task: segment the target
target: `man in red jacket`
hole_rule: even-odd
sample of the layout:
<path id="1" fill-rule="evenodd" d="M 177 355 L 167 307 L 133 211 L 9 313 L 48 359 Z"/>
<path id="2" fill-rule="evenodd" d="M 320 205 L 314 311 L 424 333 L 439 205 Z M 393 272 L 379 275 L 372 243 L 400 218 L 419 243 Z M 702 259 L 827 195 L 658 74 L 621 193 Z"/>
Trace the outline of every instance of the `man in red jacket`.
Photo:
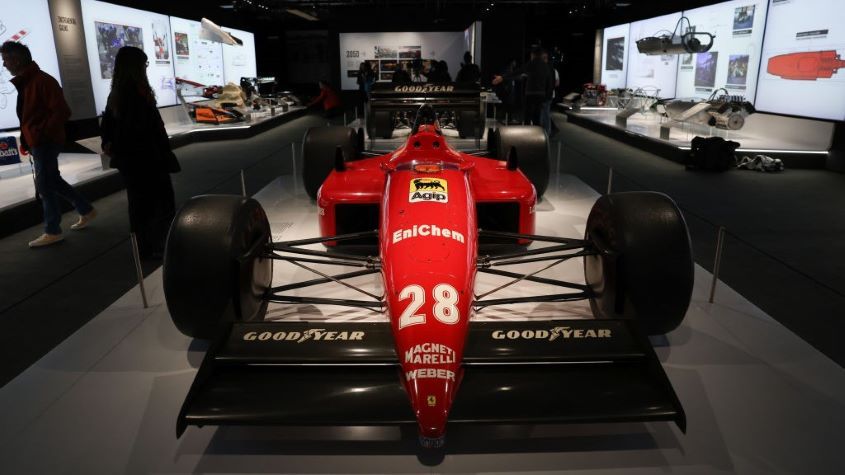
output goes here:
<path id="1" fill-rule="evenodd" d="M 320 94 L 306 106 L 311 107 L 321 103 L 324 111 L 324 117 L 329 118 L 336 116 L 337 114 L 341 112 L 341 102 L 336 90 L 335 92 L 326 80 L 319 81 L 320 90 Z"/>
<path id="2" fill-rule="evenodd" d="M 4 67 L 14 76 L 11 81 L 18 91 L 17 102 L 17 112 L 21 127 L 21 146 L 33 156 L 36 176 L 36 188 L 42 200 L 45 224 L 45 233 L 29 243 L 30 248 L 42 247 L 62 241 L 60 197 L 70 201 L 80 215 L 76 223 L 70 226 L 73 230 L 84 229 L 96 215 L 96 211 L 89 202 L 76 191 L 61 177 L 57 160 L 66 138 L 64 126 L 71 113 L 59 85 L 55 79 L 41 70 L 32 59 L 28 46 L 8 40 L 0 48 Z"/>

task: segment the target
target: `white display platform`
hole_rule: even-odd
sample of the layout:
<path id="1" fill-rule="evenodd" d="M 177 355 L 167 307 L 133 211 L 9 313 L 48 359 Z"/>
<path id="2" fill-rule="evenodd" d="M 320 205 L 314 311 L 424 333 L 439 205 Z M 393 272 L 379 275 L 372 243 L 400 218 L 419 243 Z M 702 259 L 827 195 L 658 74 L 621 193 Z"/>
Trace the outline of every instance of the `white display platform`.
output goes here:
<path id="1" fill-rule="evenodd" d="M 35 188 L 31 165 L 28 156 L 23 159 L 22 163 L 10 165 L 0 166 L 0 209 L 11 207 L 35 199 Z M 117 172 L 117 170 L 103 168 L 102 160 L 99 154 L 73 153 L 63 153 L 58 157 L 59 168 L 62 177 L 73 186 Z"/>
<path id="2" fill-rule="evenodd" d="M 194 123 L 181 105 L 174 106 L 161 108 L 160 112 L 167 132 L 171 140 L 177 139 L 181 141 L 197 133 L 196 138 L 192 137 L 190 141 L 201 141 L 207 136 L 241 130 L 245 131 L 262 125 L 272 120 L 277 120 L 282 116 L 289 116 L 306 108 L 301 106 L 291 106 L 288 111 L 284 111 L 278 106 L 272 111 L 268 108 L 257 111 L 241 109 L 245 114 L 245 120 L 240 122 L 217 124 Z"/>
<path id="3" fill-rule="evenodd" d="M 688 149 L 691 141 L 695 136 L 717 136 L 740 143 L 739 152 L 746 151 L 778 153 L 787 153 L 818 154 L 826 156 L 831 144 L 834 123 L 807 119 L 792 118 L 760 113 L 749 115 L 742 129 L 734 131 L 716 128 L 694 123 L 677 123 L 671 128 L 669 139 L 661 139 L 660 132 L 661 125 L 673 122 L 655 112 L 637 113 L 628 118 L 625 126 L 619 126 L 616 120 L 617 108 L 589 108 L 585 107 L 578 111 L 570 111 L 569 116 L 573 115 L 682 148 Z"/>
<path id="4" fill-rule="evenodd" d="M 133 289 L 22 374 L 0 389 L 0 468 L 2 473 L 411 473 L 427 472 L 556 473 L 814 473 L 843 473 L 845 462 L 841 456 L 845 415 L 845 371 L 726 286 L 719 284 L 715 304 L 707 303 L 711 274 L 696 266 L 693 300 L 683 325 L 658 342 L 657 353 L 688 415 L 688 434 L 667 422 L 556 426 L 525 425 L 458 427 L 449 429 L 445 459 L 435 468 L 420 464 L 415 433 L 392 428 L 190 427 L 180 440 L 175 437 L 176 416 L 203 357 L 206 346 L 181 335 L 172 324 L 163 300 L 160 269 L 145 280 L 151 307 L 143 310 L 138 289 Z M 555 176 L 537 212 L 538 232 L 581 237 L 587 215 L 598 194 L 572 176 Z M 316 207 L 304 196 L 302 184 L 283 176 L 256 195 L 269 212 L 275 239 L 293 239 L 316 234 Z M 306 318 L 319 320 L 384 319 L 383 315 L 363 314 L 359 310 L 271 307 L 271 318 Z M 587 317 L 585 304 L 542 304 L 543 315 Z M 488 309 L 478 318 L 536 318 L 525 313 L 533 309 Z M 581 276 L 578 264 L 557 269 L 557 276 Z M 300 277 L 278 267 L 277 280 Z"/>

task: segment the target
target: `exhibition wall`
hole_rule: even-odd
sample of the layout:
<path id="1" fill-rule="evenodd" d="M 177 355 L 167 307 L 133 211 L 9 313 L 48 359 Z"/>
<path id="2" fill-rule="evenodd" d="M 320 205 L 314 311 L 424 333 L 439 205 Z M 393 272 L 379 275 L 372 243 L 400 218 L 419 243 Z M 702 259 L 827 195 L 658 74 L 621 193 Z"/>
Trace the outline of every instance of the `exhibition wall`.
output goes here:
<path id="1" fill-rule="evenodd" d="M 17 41 L 28 46 L 32 54 L 33 59 L 41 69 L 55 78 L 61 83 L 61 78 L 54 39 L 51 17 L 46 0 L 30 1 L 25 2 L 9 0 L 0 0 L 0 9 L 4 12 L 0 24 L 0 43 L 7 41 Z M 0 129 L 19 128 L 19 122 L 16 114 L 17 90 L 10 81 L 12 77 L 6 68 L 0 68 Z"/>
<path id="2" fill-rule="evenodd" d="M 845 121 L 845 35 L 845 12 L 841 0 L 773 0 L 769 10 L 765 39 L 763 44 L 761 71 L 755 106 L 762 111 Z"/>
<path id="3" fill-rule="evenodd" d="M 201 22 L 170 16 L 170 22 L 172 33 L 172 49 L 174 53 L 174 69 L 176 78 L 185 79 L 207 85 L 220 85 L 224 83 L 224 68 L 223 51 L 221 43 L 213 42 L 200 38 Z"/>
<path id="4" fill-rule="evenodd" d="M 660 98 L 689 98 L 706 99 L 723 87 L 729 94 L 741 96 L 754 104 L 759 111 L 827 120 L 845 120 L 845 71 L 845 59 L 845 11 L 838 0 L 732 0 L 726 2 L 603 29 L 600 53 L 596 53 L 596 69 L 600 69 L 600 81 L 609 88 L 644 88 L 646 93 L 658 89 Z M 715 34 L 713 47 L 705 53 L 673 55 L 641 55 L 636 48 L 636 41 L 644 37 L 685 33 L 689 31 Z"/>
<path id="5" fill-rule="evenodd" d="M 362 61 L 367 61 L 372 64 L 377 80 L 386 82 L 392 80 L 392 74 L 398 64 L 409 64 L 416 59 L 421 59 L 426 67 L 434 60 L 443 60 L 447 62 L 450 75 L 454 78 L 458 73 L 465 49 L 464 32 L 386 32 L 382 33 L 339 33 L 341 85 L 342 90 L 356 90 L 359 66 Z"/>
<path id="6" fill-rule="evenodd" d="M 228 81 L 238 83 L 241 77 L 257 77 L 254 35 L 246 31 L 224 28 L 243 41 L 243 46 L 227 46 L 199 39 L 200 21 L 174 17 L 93 0 L 35 0 L 24 2 L 0 1 L 4 13 L 0 26 L 0 41 L 19 41 L 28 46 L 40 68 L 58 80 L 63 87 L 66 99 L 71 107 L 74 120 L 91 118 L 102 114 L 109 94 L 115 57 L 121 46 L 135 46 L 145 50 L 149 59 L 147 74 L 160 107 L 177 104 L 175 78 L 182 77 L 205 85 L 223 85 Z M 10 81 L 11 76 L 5 68 L 0 68 L 0 129 L 12 129 L 20 127 L 15 110 L 17 93 Z"/>
<path id="7" fill-rule="evenodd" d="M 622 88 L 626 87 L 626 69 L 628 58 L 628 50 L 630 49 L 629 32 L 630 24 L 626 24 L 605 28 L 601 60 L 601 82 L 611 89 Z"/>
<path id="8" fill-rule="evenodd" d="M 676 97 L 693 97 L 706 100 L 717 88 L 726 88 L 729 93 L 743 96 L 750 101 L 754 101 L 767 6 L 767 0 L 734 0 L 683 12 L 689 20 L 689 25 L 683 24 L 682 34 L 688 31 L 705 32 L 715 35 L 713 47 L 706 53 L 682 55 L 677 77 Z"/>
<path id="9" fill-rule="evenodd" d="M 671 98 L 675 96 L 678 55 L 647 55 L 639 53 L 636 47 L 636 42 L 644 38 L 673 32 L 682 16 L 680 12 L 645 20 L 630 23 L 630 50 L 626 78 L 627 87 L 633 89 L 641 88 L 649 95 L 664 98 Z"/>
<path id="10" fill-rule="evenodd" d="M 125 7 L 94 0 L 82 0 L 82 11 L 93 91 L 98 115 L 104 111 L 110 90 L 115 58 L 119 49 L 124 46 L 133 46 L 143 49 L 148 55 L 147 74 L 159 106 L 176 105 L 175 77 L 173 66 L 172 44 L 169 18 L 165 15 Z"/>
<path id="11" fill-rule="evenodd" d="M 221 27 L 227 32 L 241 40 L 244 44 L 240 46 L 222 44 L 224 71 L 224 79 L 226 83 L 231 83 L 240 84 L 241 77 L 257 77 L 257 69 L 255 49 L 254 35 L 249 32 L 225 27 Z"/>

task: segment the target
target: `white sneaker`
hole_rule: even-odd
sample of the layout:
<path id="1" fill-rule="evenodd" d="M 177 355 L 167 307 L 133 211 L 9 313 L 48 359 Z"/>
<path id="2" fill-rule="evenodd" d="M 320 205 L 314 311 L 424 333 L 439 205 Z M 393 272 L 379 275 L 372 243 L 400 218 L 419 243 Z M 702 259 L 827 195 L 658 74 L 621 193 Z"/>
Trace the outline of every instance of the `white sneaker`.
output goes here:
<path id="1" fill-rule="evenodd" d="M 45 233 L 40 236 L 34 240 L 29 242 L 28 244 L 30 248 L 35 248 L 47 246 L 58 242 L 63 241 L 64 237 L 62 234 L 49 234 Z"/>
<path id="2" fill-rule="evenodd" d="M 80 215 L 76 223 L 73 224 L 69 227 L 73 230 L 79 230 L 83 229 L 88 226 L 88 225 L 97 215 L 96 209 L 92 209 L 88 214 L 84 215 Z"/>

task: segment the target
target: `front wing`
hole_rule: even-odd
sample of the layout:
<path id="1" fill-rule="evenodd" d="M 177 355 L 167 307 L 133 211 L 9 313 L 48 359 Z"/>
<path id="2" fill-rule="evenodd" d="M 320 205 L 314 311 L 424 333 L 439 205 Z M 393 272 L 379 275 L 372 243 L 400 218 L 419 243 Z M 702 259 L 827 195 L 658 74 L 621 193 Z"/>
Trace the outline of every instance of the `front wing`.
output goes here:
<path id="1" fill-rule="evenodd" d="M 382 425 L 411 424 L 416 422 L 401 382 L 401 371 L 394 347 L 389 323 L 262 322 L 232 324 L 209 349 L 183 405 L 177 424 L 178 437 L 191 425 Z M 526 322 L 472 322 L 463 360 L 464 373 L 449 418 L 449 423 L 586 423 L 599 422 L 674 421 L 683 432 L 686 428 L 685 413 L 652 348 L 633 320 L 557 320 Z"/>

